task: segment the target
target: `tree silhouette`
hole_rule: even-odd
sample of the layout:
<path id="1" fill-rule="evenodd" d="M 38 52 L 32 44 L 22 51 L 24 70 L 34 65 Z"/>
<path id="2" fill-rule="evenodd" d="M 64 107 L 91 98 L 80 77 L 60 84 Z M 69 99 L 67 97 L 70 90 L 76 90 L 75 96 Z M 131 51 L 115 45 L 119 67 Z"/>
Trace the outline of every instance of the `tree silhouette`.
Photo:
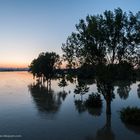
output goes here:
<path id="1" fill-rule="evenodd" d="M 68 63 L 71 67 L 73 65 L 71 64 L 76 62 L 79 66 L 85 63 L 90 65 L 103 63 L 108 64 L 112 64 L 119 63 L 125 61 L 134 65 L 137 65 L 139 62 L 140 48 L 139 43 L 140 45 L 140 12 L 134 14 L 131 12 L 127 13 L 122 11 L 123 10 L 119 8 L 114 10 L 114 12 L 106 10 L 103 14 L 94 16 L 87 15 L 86 20 L 81 19 L 79 23 L 79 24 L 76 25 L 77 32 L 73 33 L 68 38 L 65 44 L 62 45 L 62 49 L 64 53 L 64 58 Z"/>
<path id="2" fill-rule="evenodd" d="M 47 82 L 49 82 L 48 80 L 52 78 L 53 75 L 55 74 L 54 71 L 58 66 L 60 62 L 60 58 L 59 55 L 55 54 L 57 53 L 51 52 L 52 53 L 47 52 L 45 53 L 43 53 L 39 54 L 38 58 L 33 60 L 30 65 L 29 67 L 29 71 L 35 76 L 33 77 L 37 77 L 38 79 L 38 76 L 40 80 L 41 78 L 41 82 L 45 82 L 43 81 L 47 80 Z"/>

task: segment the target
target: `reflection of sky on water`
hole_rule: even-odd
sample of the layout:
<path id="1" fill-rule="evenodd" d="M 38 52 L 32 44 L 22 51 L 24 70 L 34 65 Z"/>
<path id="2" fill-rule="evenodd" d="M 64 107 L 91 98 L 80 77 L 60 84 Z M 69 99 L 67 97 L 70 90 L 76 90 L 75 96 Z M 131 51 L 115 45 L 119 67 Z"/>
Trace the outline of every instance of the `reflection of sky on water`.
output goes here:
<path id="1" fill-rule="evenodd" d="M 80 95 L 73 95 L 76 85 L 68 82 L 68 86 L 64 87 L 64 90 L 58 86 L 59 79 L 58 81 L 53 80 L 51 88 L 53 91 L 53 96 L 42 88 L 41 90 L 39 89 L 41 93 L 37 92 L 36 94 L 37 88 L 34 93 L 29 89 L 29 85 L 36 84 L 32 77 L 29 73 L 25 72 L 5 72 L 0 74 L 0 126 L 0 130 L 1 134 L 19 134 L 23 135 L 23 139 L 50 139 L 54 140 L 59 139 L 71 139 L 78 140 L 87 139 L 93 139 L 98 140 L 108 133 L 109 135 L 108 140 L 111 139 L 121 140 L 122 139 L 132 140 L 132 138 L 136 140 L 140 140 L 140 135 L 136 132 L 132 126 L 127 126 L 122 123 L 119 117 L 119 112 L 121 108 L 129 105 L 132 106 L 136 106 L 140 107 L 140 99 L 138 98 L 137 91 L 139 82 L 134 83 L 130 86 L 131 88 L 128 98 L 125 99 L 121 98 L 117 92 L 118 87 L 116 85 L 114 89 L 115 97 L 111 103 L 111 118 L 106 113 L 106 102 L 103 96 L 100 97 L 103 99 L 103 106 L 101 110 L 101 114 L 97 115 L 98 112 L 90 112 L 91 110 L 78 113 L 78 112 L 74 103 L 75 99 L 81 99 Z M 97 92 L 97 88 L 95 84 L 91 85 L 88 84 L 89 88 L 89 92 L 83 95 L 83 100 L 87 99 L 89 94 L 93 92 Z M 67 93 L 65 99 L 63 94 L 64 92 Z M 55 111 L 52 109 L 56 109 Z"/>

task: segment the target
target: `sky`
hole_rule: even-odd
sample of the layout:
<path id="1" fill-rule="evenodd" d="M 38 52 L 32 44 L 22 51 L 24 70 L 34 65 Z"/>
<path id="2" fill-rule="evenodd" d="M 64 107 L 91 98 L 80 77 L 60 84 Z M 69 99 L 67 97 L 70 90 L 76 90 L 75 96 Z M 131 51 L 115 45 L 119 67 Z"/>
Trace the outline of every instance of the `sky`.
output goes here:
<path id="1" fill-rule="evenodd" d="M 106 10 L 113 10 L 118 7 L 122 8 L 125 12 L 131 11 L 135 13 L 136 12 L 140 11 L 140 0 L 0 0 L 0 67 L 26 67 L 30 64 L 33 59 L 37 57 L 39 53 L 48 51 L 49 52 L 53 51 L 61 55 L 63 54 L 61 49 L 62 43 L 65 43 L 66 39 L 72 32 L 76 30 L 74 25 L 78 24 L 80 19 L 84 19 L 88 14 L 91 15 L 102 14 Z"/>

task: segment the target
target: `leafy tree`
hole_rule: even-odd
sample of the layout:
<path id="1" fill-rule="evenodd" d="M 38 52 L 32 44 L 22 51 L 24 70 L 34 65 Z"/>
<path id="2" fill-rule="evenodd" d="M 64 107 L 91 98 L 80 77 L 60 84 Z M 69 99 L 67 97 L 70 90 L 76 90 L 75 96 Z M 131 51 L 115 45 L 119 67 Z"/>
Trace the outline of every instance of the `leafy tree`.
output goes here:
<path id="1" fill-rule="evenodd" d="M 64 53 L 64 58 L 68 63 L 71 67 L 73 65 L 72 64 L 76 62 L 80 66 L 85 63 L 90 65 L 103 63 L 104 64 L 112 64 L 119 63 L 124 61 L 134 64 L 132 65 L 137 65 L 139 61 L 140 49 L 140 12 L 134 14 L 131 12 L 127 13 L 122 11 L 123 10 L 119 8 L 114 10 L 114 12 L 106 10 L 103 14 L 99 15 L 94 15 L 92 16 L 88 15 L 85 20 L 81 19 L 79 23 L 75 26 L 77 31 L 70 36 L 68 38 L 65 44 L 63 44 L 62 49 Z"/>
<path id="2" fill-rule="evenodd" d="M 72 35 L 68 37 L 68 38 L 65 44 L 62 44 L 62 49 L 64 53 L 63 56 L 63 60 L 68 62 L 66 66 L 68 67 L 66 68 L 74 68 L 78 66 L 78 61 L 79 63 L 78 59 L 77 55 L 78 55 L 77 49 L 78 51 L 77 46 L 78 48 L 78 43 L 75 41 L 77 41 L 76 36 L 76 34 L 72 33 Z"/>
<path id="3" fill-rule="evenodd" d="M 38 58 L 33 60 L 30 65 L 29 68 L 30 68 L 29 71 L 36 77 L 40 77 L 44 79 L 48 79 L 52 77 L 54 75 L 54 71 L 59 65 L 60 59 L 59 55 L 55 54 L 57 53 L 51 52 L 52 53 L 47 52 L 45 53 L 43 53 L 39 54 Z"/>

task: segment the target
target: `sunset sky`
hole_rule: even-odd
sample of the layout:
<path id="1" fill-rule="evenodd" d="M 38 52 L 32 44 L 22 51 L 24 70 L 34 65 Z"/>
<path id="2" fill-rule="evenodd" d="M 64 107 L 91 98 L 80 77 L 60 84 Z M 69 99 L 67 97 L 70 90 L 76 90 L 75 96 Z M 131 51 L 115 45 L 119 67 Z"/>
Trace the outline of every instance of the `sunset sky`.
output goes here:
<path id="1" fill-rule="evenodd" d="M 140 11 L 140 0 L 0 0 L 0 67 L 27 67 L 34 58 L 37 57 L 40 52 L 47 51 L 55 51 L 61 55 L 62 53 L 61 48 L 61 44 L 65 42 L 68 35 L 70 35 L 72 31 L 75 31 L 75 24 L 77 24 L 81 18 L 85 18 L 89 14 L 98 14 L 102 13 L 106 10 L 112 10 L 119 7 L 126 11 L 130 11 L 135 12 Z"/>

